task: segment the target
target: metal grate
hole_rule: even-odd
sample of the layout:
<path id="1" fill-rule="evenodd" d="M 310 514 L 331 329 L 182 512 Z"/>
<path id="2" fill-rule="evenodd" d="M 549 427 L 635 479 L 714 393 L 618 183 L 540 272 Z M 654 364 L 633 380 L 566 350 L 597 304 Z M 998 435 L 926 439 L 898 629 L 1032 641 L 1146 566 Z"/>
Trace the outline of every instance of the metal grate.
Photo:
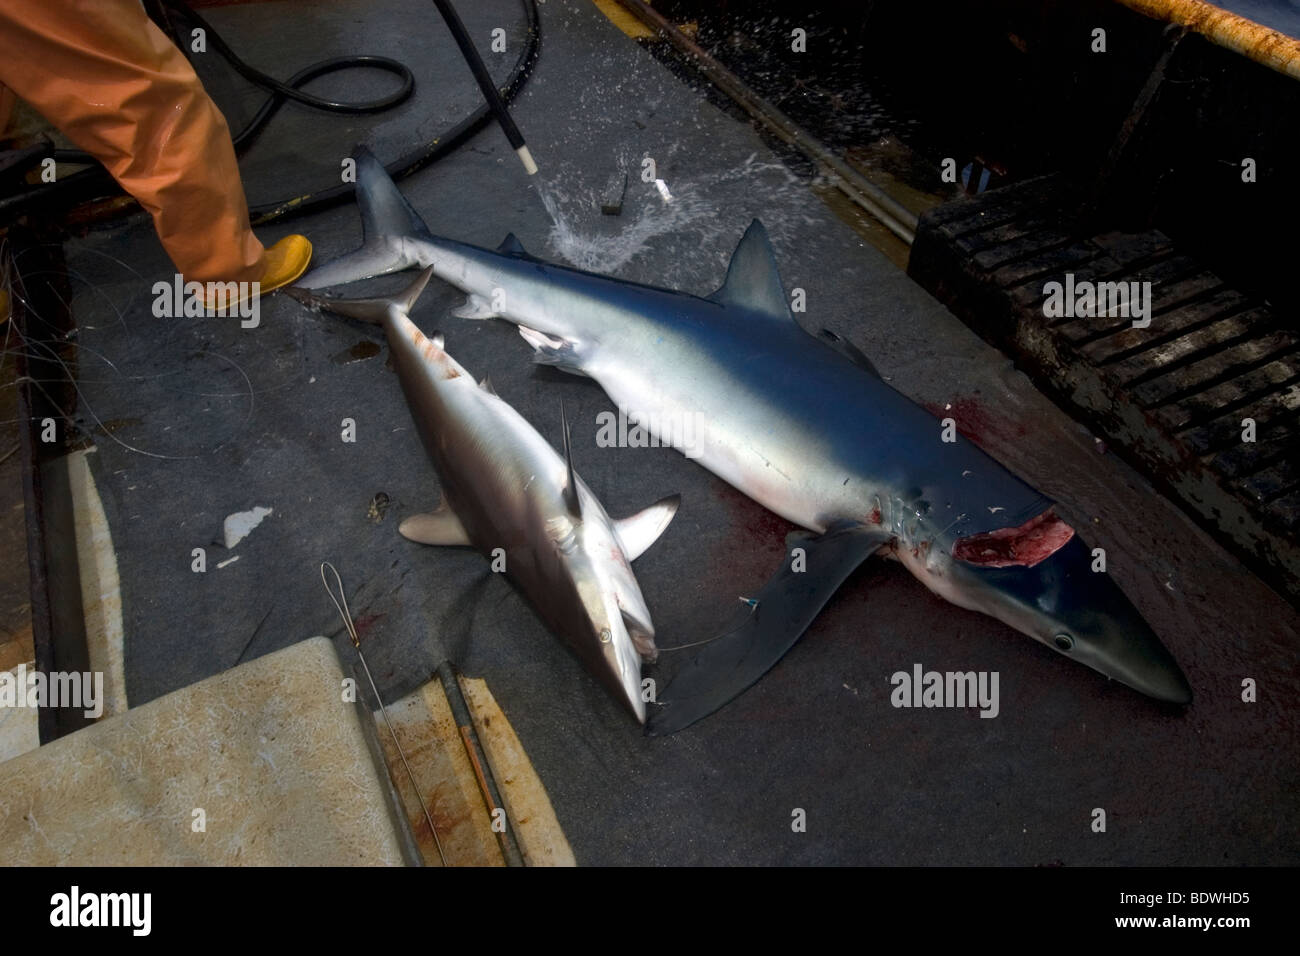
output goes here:
<path id="1" fill-rule="evenodd" d="M 1152 479 L 1217 528 L 1257 570 L 1296 599 L 1300 597 L 1300 336 L 1266 303 L 1236 289 L 1190 257 L 1180 254 L 1160 231 L 1079 236 L 1071 228 L 1078 195 L 1057 176 L 1047 176 L 941 206 L 922 216 L 908 272 L 989 341 L 1007 351 L 1061 402 L 1090 423 Z M 1129 317 L 1046 317 L 1044 284 L 1063 280 L 1068 272 L 1078 281 L 1151 282 L 1152 309 L 1150 327 L 1136 328 Z M 1255 442 L 1243 442 L 1243 419 L 1255 421 Z"/>

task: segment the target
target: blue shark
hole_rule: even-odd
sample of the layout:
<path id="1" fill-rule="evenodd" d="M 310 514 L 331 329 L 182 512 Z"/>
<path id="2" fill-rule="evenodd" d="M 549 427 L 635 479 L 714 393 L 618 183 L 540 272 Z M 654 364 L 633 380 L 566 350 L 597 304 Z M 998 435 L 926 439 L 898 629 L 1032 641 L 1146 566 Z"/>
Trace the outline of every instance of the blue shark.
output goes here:
<path id="1" fill-rule="evenodd" d="M 831 333 L 811 334 L 793 316 L 765 229 L 754 220 L 735 251 L 722 286 L 707 298 L 639 284 L 540 261 L 511 236 L 493 251 L 433 235 L 371 155 L 358 152 L 358 196 L 365 237 L 359 250 L 313 270 L 299 284 L 316 289 L 412 267 L 425 268 L 468 295 L 457 316 L 475 319 L 500 318 L 515 324 L 539 363 L 592 378 L 621 411 L 766 508 L 804 529 L 787 542 L 787 556 L 773 578 L 749 601 L 749 611 L 734 629 L 703 643 L 658 696 L 647 726 L 650 733 L 674 733 L 721 707 L 759 679 L 794 643 L 857 566 L 875 554 L 899 560 L 926 588 L 957 606 L 988 614 L 1055 651 L 1160 702 L 1189 704 L 1192 690 L 1173 656 L 1108 574 L 1094 569 L 1093 552 L 1048 499 L 968 440 L 944 441 L 936 418 L 885 382 L 858 348 Z M 690 431 L 690 448 L 678 439 Z"/>
<path id="2" fill-rule="evenodd" d="M 642 724 L 647 720 L 641 666 L 658 658 L 652 618 L 630 564 L 663 533 L 677 511 L 679 497 L 672 495 L 627 518 L 613 520 L 573 466 L 568 423 L 561 408 L 563 457 L 484 379 L 479 383 L 446 349 L 442 334 L 424 335 L 408 315 L 433 273 L 428 268 L 400 295 L 374 299 L 339 299 L 291 288 L 290 293 L 304 304 L 382 326 L 418 433 L 440 479 L 442 499 L 435 511 L 408 516 L 397 529 L 408 540 L 431 546 L 471 547 L 493 560 L 521 590 L 553 632 L 559 635 Z"/>

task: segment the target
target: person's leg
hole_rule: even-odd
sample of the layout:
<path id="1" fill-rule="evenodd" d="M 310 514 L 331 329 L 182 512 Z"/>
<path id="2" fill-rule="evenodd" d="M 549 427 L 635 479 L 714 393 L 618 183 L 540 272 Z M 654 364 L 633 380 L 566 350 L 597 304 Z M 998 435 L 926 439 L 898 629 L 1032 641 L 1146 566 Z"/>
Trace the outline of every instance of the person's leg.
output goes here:
<path id="1" fill-rule="evenodd" d="M 82 149 L 94 155 L 132 196 L 152 215 L 160 239 L 178 270 L 189 280 L 266 282 L 265 250 L 249 228 L 247 205 L 227 125 L 182 53 L 150 21 L 137 0 L 0 0 L 0 81 L 33 106 Z"/>

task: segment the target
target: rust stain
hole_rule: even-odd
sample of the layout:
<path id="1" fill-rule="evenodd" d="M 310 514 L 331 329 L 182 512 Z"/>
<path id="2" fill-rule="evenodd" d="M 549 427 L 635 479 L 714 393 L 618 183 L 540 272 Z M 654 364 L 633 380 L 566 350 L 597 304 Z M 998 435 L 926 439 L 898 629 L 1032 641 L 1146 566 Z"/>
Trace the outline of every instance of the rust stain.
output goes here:
<path id="1" fill-rule="evenodd" d="M 1215 43 L 1284 74 L 1300 79 L 1300 42 L 1246 18 L 1222 9 L 1203 0 L 1120 0 L 1128 7 L 1151 18 L 1180 24 L 1204 36 Z"/>
<path id="2" fill-rule="evenodd" d="M 421 332 L 418 328 L 412 328 L 410 337 L 412 342 L 420 352 L 425 359 L 431 361 L 435 359 L 439 350 L 438 346 Z"/>

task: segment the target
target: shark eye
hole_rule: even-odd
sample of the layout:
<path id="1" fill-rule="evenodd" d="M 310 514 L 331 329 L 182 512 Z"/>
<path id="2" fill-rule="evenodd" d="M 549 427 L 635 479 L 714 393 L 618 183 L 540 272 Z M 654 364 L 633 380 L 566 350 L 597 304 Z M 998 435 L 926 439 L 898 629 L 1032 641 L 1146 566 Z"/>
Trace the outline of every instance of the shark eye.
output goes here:
<path id="1" fill-rule="evenodd" d="M 1065 633 L 1057 633 L 1054 638 L 1054 642 L 1057 648 L 1063 651 L 1068 651 L 1073 648 L 1074 640 L 1070 635 Z"/>
<path id="2" fill-rule="evenodd" d="M 607 628 L 602 628 L 599 636 L 601 643 L 608 643 L 611 641 L 612 637 L 611 631 Z"/>

